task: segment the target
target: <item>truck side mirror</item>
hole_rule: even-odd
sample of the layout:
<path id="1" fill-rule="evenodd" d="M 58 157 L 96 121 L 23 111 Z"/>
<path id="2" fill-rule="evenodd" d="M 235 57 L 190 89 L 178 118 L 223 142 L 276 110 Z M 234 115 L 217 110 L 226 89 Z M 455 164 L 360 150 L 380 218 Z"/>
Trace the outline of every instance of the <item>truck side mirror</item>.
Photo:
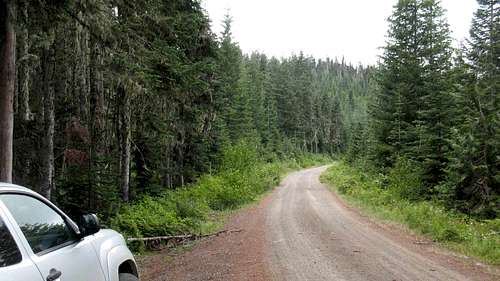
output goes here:
<path id="1" fill-rule="evenodd" d="M 100 228 L 99 221 L 96 215 L 94 214 L 82 214 L 79 218 L 78 226 L 80 231 L 81 238 L 92 235 L 98 232 L 99 232 Z"/>

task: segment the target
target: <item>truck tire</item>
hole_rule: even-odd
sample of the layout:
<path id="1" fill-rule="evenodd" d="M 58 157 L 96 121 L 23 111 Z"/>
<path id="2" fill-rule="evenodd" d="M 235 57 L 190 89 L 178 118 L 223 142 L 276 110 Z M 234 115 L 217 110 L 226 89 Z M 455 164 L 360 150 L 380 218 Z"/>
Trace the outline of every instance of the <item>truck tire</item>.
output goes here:
<path id="1" fill-rule="evenodd" d="M 119 276 L 119 281 L 139 281 L 139 280 L 135 275 L 127 273 L 120 273 Z"/>

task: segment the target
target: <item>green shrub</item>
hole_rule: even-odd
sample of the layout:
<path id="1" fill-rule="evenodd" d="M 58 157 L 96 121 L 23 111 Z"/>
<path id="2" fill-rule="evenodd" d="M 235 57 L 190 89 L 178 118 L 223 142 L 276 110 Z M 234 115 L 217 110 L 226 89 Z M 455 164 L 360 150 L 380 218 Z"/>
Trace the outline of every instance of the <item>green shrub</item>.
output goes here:
<path id="1" fill-rule="evenodd" d="M 421 169 L 417 163 L 413 161 L 403 158 L 399 158 L 396 162 L 394 168 L 391 169 L 388 174 L 389 186 L 400 198 L 412 200 L 417 200 L 422 199 L 424 193 L 424 189 L 421 175 L 422 173 Z"/>
<path id="2" fill-rule="evenodd" d="M 249 179 L 246 174 L 238 171 L 232 171 L 228 172 L 225 172 L 217 176 L 212 176 L 204 177 L 199 183 L 198 187 L 204 195 L 208 204 L 211 209 L 216 210 L 233 209 L 240 205 L 250 201 L 254 198 L 255 194 L 254 193 Z"/>
<path id="3" fill-rule="evenodd" d="M 458 242 L 462 241 L 462 238 L 457 230 L 455 229 L 444 228 L 443 230 L 436 235 L 437 241 L 447 241 Z"/>
<path id="4" fill-rule="evenodd" d="M 221 167 L 220 171 L 239 171 L 243 172 L 248 171 L 253 169 L 262 162 L 258 155 L 257 147 L 245 140 L 243 140 L 234 145 L 229 145 L 224 148 L 223 153 L 223 158 Z"/>
<path id="5" fill-rule="evenodd" d="M 169 201 L 172 201 L 175 205 L 175 210 L 176 214 L 179 218 L 186 219 L 190 219 L 197 223 L 205 220 L 208 208 L 206 202 L 202 196 L 194 190 L 187 188 L 182 190 L 178 190 L 175 192 L 170 192 Z"/>
<path id="6" fill-rule="evenodd" d="M 200 215 L 203 211 L 191 208 L 190 212 L 198 214 L 194 217 L 182 217 L 181 211 L 177 209 L 177 204 L 174 200 L 179 198 L 169 198 L 168 192 L 166 195 L 157 198 L 145 197 L 140 201 L 132 205 L 124 207 L 116 216 L 111 219 L 110 224 L 112 228 L 118 229 L 128 237 L 134 236 L 139 237 L 170 235 L 176 233 L 182 232 L 187 233 L 194 230 L 198 226 L 198 222 L 201 221 Z M 199 205 L 197 208 L 201 208 Z"/>

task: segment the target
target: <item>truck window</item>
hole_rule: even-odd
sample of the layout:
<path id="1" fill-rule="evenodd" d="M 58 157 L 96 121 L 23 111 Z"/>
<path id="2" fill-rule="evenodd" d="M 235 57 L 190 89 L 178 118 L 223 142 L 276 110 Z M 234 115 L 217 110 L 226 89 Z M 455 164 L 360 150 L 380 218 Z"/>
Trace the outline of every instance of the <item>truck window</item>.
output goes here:
<path id="1" fill-rule="evenodd" d="M 0 218 L 0 267 L 5 267 L 17 264 L 17 263 L 21 262 L 22 258 L 21 254 L 14 240 L 1 217 Z"/>
<path id="2" fill-rule="evenodd" d="M 35 254 L 42 255 L 56 249 L 70 244 L 76 240 L 76 236 L 69 228 L 65 221 L 58 213 L 41 201 L 29 196 L 13 194 L 0 195 L 0 199 L 5 204 L 19 226 Z"/>

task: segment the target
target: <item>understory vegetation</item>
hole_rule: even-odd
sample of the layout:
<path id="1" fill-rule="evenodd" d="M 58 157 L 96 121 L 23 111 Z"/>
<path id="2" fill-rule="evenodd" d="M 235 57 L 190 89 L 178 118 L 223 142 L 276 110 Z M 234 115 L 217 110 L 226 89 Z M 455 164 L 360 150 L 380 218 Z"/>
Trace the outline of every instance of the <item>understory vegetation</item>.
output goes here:
<path id="1" fill-rule="evenodd" d="M 420 182 L 415 176 L 411 164 L 401 163 L 386 174 L 379 173 L 362 166 L 353 167 L 343 162 L 338 162 L 322 175 L 322 181 L 328 183 L 339 193 L 350 202 L 381 219 L 398 222 L 419 233 L 427 236 L 433 240 L 441 243 L 468 256 L 473 256 L 492 264 L 500 265 L 500 219 L 484 220 L 475 219 L 462 213 L 447 209 L 444 203 L 436 200 L 430 201 L 422 200 L 418 193 Z"/>
<path id="2" fill-rule="evenodd" d="M 208 174 L 201 177 L 194 183 L 174 191 L 166 191 L 157 196 L 153 197 L 146 195 L 132 204 L 123 205 L 118 214 L 110 220 L 110 226 L 122 233 L 127 237 L 153 237 L 183 234 L 206 234 L 214 231 L 221 226 L 217 213 L 233 210 L 253 201 L 279 183 L 281 177 L 286 171 L 332 162 L 330 157 L 314 154 L 308 154 L 298 155 L 294 158 L 265 162 L 257 148 L 245 142 L 240 143 L 226 147 L 223 154 L 223 162 L 220 169 L 213 174 Z M 143 244 L 134 242 L 131 246 L 138 251 L 143 250 Z"/>

